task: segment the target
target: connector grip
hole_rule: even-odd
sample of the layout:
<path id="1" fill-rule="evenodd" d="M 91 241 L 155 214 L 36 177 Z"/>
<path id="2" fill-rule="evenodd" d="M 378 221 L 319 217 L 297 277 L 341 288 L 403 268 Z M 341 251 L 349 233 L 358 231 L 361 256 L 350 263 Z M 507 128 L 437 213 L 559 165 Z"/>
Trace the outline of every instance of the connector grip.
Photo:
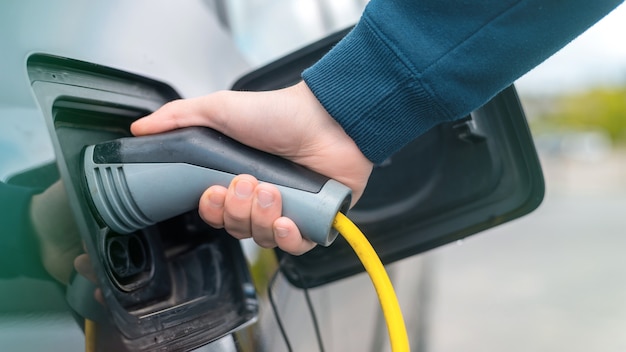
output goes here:
<path id="1" fill-rule="evenodd" d="M 337 212 L 347 212 L 351 199 L 351 191 L 348 187 L 287 160 L 246 146 L 207 128 L 193 127 L 158 135 L 124 138 L 85 148 L 83 158 L 86 183 L 93 204 L 105 224 L 115 232 L 123 235 L 197 208 L 201 194 L 211 185 L 220 185 L 227 187 L 235 176 L 242 173 L 251 174 L 261 181 L 275 184 L 280 189 L 283 205 L 283 215 L 292 219 L 305 237 L 326 247 L 333 242 L 338 234 L 332 228 L 332 222 Z"/>

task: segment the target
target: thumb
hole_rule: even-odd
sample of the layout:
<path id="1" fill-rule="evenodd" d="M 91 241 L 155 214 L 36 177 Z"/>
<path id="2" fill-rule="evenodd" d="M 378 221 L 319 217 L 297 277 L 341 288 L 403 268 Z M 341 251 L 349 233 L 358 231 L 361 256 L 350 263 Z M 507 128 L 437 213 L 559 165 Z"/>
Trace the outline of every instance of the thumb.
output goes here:
<path id="1" fill-rule="evenodd" d="M 167 103 L 151 114 L 137 120 L 131 126 L 131 132 L 136 136 L 153 134 L 190 126 L 198 126 L 215 127 L 213 121 L 217 118 L 213 112 L 209 110 L 212 105 L 204 101 L 207 97 L 197 97 L 199 98 L 183 99 L 177 100 Z"/>
<path id="2" fill-rule="evenodd" d="M 302 144 L 302 134 L 309 131 L 310 119 L 295 118 L 296 114 L 295 109 L 304 105 L 296 102 L 297 95 L 287 88 L 281 90 L 262 92 L 250 92 L 220 91 L 196 98 L 176 100 L 166 104 L 153 113 L 134 122 L 131 126 L 131 131 L 135 136 L 148 135 L 191 126 L 202 126 L 211 128 L 252 147 L 275 154 L 284 155 L 295 154 L 294 150 Z M 316 99 L 314 103 L 319 104 Z"/>

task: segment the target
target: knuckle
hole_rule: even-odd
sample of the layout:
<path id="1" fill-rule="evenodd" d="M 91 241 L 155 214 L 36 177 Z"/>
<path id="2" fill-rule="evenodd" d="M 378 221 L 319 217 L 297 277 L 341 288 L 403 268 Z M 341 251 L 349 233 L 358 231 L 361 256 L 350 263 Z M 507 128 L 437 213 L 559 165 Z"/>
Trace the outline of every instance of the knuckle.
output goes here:
<path id="1" fill-rule="evenodd" d="M 226 209 L 228 210 L 225 210 L 225 218 L 229 223 L 238 224 L 245 223 L 249 223 L 251 218 L 249 212 L 241 212 L 230 210 Z"/>
<path id="2" fill-rule="evenodd" d="M 269 248 L 267 249 L 275 248 L 277 245 L 274 241 L 266 238 L 260 238 L 260 236 L 253 236 L 253 238 L 256 244 L 263 248 Z"/>
<path id="3" fill-rule="evenodd" d="M 227 230 L 228 233 L 233 237 L 240 240 L 252 237 L 249 233 L 242 232 L 233 230 Z"/>

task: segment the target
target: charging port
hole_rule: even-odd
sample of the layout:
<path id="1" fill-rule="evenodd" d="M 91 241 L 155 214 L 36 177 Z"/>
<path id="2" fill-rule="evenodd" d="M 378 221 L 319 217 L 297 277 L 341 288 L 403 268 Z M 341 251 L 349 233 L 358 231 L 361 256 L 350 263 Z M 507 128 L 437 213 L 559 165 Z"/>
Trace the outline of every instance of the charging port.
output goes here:
<path id="1" fill-rule="evenodd" d="M 109 272 L 120 289 L 127 291 L 135 289 L 142 286 L 151 279 L 153 271 L 151 269 L 151 258 L 150 253 L 140 232 L 123 235 L 112 234 L 106 239 L 105 246 L 105 256 L 109 268 Z"/>
<path id="2" fill-rule="evenodd" d="M 102 223 L 89 200 L 91 196 L 86 189 L 82 153 L 84 147 L 130 135 L 129 128 L 131 122 L 155 110 L 167 102 L 180 97 L 171 87 L 147 78 L 89 63 L 46 55 L 34 54 L 28 58 L 28 71 L 33 90 L 47 123 L 55 150 L 59 174 L 63 180 L 82 238 L 95 270 L 111 320 L 122 335 L 123 343 L 132 351 L 177 350 L 190 350 L 245 326 L 256 318 L 258 306 L 245 259 L 238 240 L 206 225 L 194 211 L 166 221 L 160 222 L 128 235 L 116 233 Z"/>

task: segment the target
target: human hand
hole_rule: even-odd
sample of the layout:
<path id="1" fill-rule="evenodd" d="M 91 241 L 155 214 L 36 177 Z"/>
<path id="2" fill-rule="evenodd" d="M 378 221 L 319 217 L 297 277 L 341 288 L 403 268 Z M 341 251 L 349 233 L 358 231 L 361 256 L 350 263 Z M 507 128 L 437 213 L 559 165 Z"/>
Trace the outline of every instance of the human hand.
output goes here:
<path id="1" fill-rule="evenodd" d="M 81 275 L 91 282 L 95 285 L 99 285 L 98 277 L 95 269 L 89 255 L 87 253 L 83 253 L 78 256 L 74 259 L 73 264 L 77 274 Z M 94 299 L 101 304 L 104 305 L 105 303 L 102 291 L 99 287 L 96 287 L 93 293 Z"/>
<path id="2" fill-rule="evenodd" d="M 212 128 L 247 145 L 285 158 L 338 181 L 351 188 L 353 192 L 353 204 L 360 198 L 366 185 L 373 166 L 339 124 L 330 116 L 305 84 L 302 82 L 284 89 L 264 92 L 245 92 L 223 91 L 196 98 L 170 102 L 155 112 L 133 123 L 130 130 L 137 136 L 158 133 L 183 127 L 204 126 Z M 199 205 L 199 215 L 210 225 L 217 228 L 224 228 L 233 236 L 240 239 L 251 237 L 262 247 L 270 248 L 276 246 L 289 253 L 298 255 L 312 249 L 316 244 L 302 237 L 296 225 L 289 219 L 281 216 L 282 205 L 279 191 L 274 185 L 259 182 L 249 174 L 236 176 L 229 187 L 212 186 L 203 193 Z"/>
<path id="3" fill-rule="evenodd" d="M 30 208 L 30 215 L 36 236 L 39 241 L 40 253 L 43 266 L 52 277 L 61 283 L 67 285 L 73 270 L 73 263 L 75 258 L 82 253 L 81 239 L 70 210 L 64 185 L 60 180 L 41 193 L 33 196 Z"/>

